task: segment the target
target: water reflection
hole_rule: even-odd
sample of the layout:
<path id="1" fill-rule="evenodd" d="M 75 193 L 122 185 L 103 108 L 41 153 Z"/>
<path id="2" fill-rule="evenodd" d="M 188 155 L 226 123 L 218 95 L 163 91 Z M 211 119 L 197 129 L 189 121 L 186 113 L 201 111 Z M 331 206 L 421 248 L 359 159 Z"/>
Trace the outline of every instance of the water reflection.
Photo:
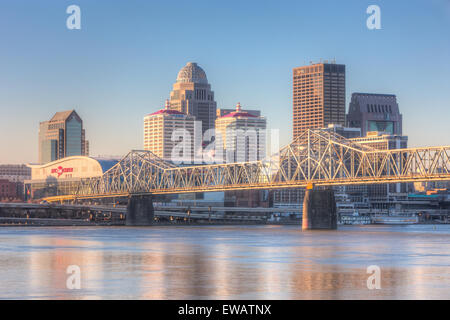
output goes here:
<path id="1" fill-rule="evenodd" d="M 439 226 L 439 233 L 421 226 L 397 227 L 344 227 L 337 231 L 323 232 L 303 232 L 294 226 L 256 226 L 252 227 L 162 227 L 138 228 L 0 228 L 0 298 L 61 299 L 381 299 L 446 299 L 450 298 L 450 277 L 447 269 L 450 264 L 450 226 Z M 81 290 L 66 289 L 66 270 L 69 265 L 78 265 L 81 269 Z M 368 290 L 366 267 L 377 264 L 382 269 L 381 290 Z"/>

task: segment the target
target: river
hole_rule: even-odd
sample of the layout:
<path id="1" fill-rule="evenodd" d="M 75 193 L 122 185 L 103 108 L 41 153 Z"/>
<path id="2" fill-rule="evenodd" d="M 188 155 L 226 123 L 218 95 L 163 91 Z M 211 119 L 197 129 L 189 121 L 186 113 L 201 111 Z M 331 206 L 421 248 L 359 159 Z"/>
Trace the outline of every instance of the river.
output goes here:
<path id="1" fill-rule="evenodd" d="M 0 227 L 0 299 L 7 299 L 450 299 L 450 225 L 368 226 L 341 226 L 335 231 L 301 231 L 300 226 L 189 226 L 115 227 Z M 69 289 L 66 280 L 74 274 L 67 274 L 68 266 L 79 266 L 80 289 Z M 368 289 L 367 280 L 374 273 L 366 271 L 369 266 L 379 266 L 379 289 Z"/>

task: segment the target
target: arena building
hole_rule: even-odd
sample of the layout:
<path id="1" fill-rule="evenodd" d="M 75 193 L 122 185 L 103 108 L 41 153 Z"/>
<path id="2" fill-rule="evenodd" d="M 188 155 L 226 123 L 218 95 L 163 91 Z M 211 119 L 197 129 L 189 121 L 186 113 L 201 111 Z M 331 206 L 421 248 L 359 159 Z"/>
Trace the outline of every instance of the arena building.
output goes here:
<path id="1" fill-rule="evenodd" d="M 120 159 L 112 159 L 96 158 L 84 156 L 71 156 L 44 164 L 40 165 L 36 164 L 30 164 L 27 166 L 31 168 L 31 180 L 25 180 L 25 193 L 27 200 L 32 199 L 39 199 L 50 196 L 72 194 L 76 192 L 79 181 L 84 178 L 90 178 L 100 176 L 116 164 Z"/>

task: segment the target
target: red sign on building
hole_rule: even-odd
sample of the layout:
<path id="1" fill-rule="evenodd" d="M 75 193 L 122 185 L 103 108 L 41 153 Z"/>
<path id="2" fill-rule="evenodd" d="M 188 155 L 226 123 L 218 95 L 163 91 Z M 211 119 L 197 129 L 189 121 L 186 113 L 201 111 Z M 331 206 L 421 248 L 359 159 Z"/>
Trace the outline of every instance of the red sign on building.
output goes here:
<path id="1" fill-rule="evenodd" d="M 51 172 L 52 173 L 56 173 L 58 176 L 59 177 L 64 173 L 73 172 L 73 168 L 64 168 L 61 166 L 57 167 L 56 169 L 52 169 Z"/>

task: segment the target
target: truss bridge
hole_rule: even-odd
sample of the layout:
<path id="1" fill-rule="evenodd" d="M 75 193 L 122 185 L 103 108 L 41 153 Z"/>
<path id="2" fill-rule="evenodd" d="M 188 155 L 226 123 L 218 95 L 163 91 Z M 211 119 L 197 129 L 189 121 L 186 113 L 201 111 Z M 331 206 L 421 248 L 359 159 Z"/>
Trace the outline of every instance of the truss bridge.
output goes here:
<path id="1" fill-rule="evenodd" d="M 136 150 L 130 152 L 112 168 L 99 177 L 82 179 L 75 194 L 46 198 L 49 202 L 69 200 L 135 195 L 158 194 L 169 194 L 254 189 L 275 189 L 305 187 L 309 185 L 324 186 L 390 183 L 450 180 L 450 146 L 444 146 L 390 150 L 378 150 L 352 141 L 326 130 L 309 130 L 267 160 L 250 162 L 183 166 L 176 166 L 155 156 L 152 152 Z"/>

